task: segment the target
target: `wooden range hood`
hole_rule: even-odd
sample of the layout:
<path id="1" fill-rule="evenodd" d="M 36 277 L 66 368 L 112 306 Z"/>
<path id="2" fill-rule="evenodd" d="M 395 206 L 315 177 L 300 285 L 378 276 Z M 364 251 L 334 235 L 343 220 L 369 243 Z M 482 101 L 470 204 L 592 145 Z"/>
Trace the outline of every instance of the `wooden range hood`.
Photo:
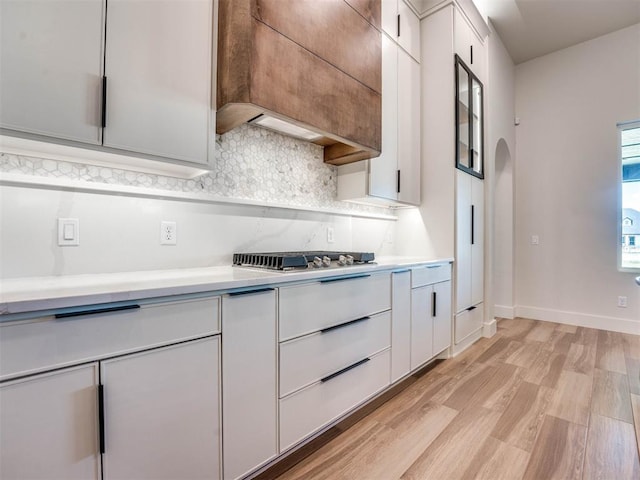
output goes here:
<path id="1" fill-rule="evenodd" d="M 279 120 L 314 132 L 307 139 L 324 147 L 324 161 L 337 166 L 378 156 L 381 149 L 381 39 L 380 28 L 381 0 L 219 0 L 218 66 L 217 71 L 217 133 L 221 134 L 258 117 L 274 124 Z"/>

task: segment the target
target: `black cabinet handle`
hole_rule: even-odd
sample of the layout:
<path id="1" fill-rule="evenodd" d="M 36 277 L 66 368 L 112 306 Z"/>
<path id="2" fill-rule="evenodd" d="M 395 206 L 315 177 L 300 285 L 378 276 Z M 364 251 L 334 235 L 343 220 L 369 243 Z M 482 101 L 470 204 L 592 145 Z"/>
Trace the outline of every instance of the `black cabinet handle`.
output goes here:
<path id="1" fill-rule="evenodd" d="M 102 99 L 101 122 L 101 127 L 104 128 L 106 127 L 106 122 L 107 88 L 107 77 L 103 75 L 102 82 Z"/>
<path id="2" fill-rule="evenodd" d="M 59 313 L 55 314 L 55 318 L 57 319 L 73 317 L 86 315 L 106 313 L 127 310 L 135 309 L 139 309 L 141 305 L 135 304 L 126 305 L 106 307 L 89 309 L 77 311 Z"/>
<path id="3" fill-rule="evenodd" d="M 474 205 L 471 205 L 471 244 L 474 245 L 475 243 L 475 231 L 474 233 L 475 227 L 475 209 Z"/>
<path id="4" fill-rule="evenodd" d="M 470 63 L 473 64 L 473 45 L 471 45 L 470 48 Z"/>
<path id="5" fill-rule="evenodd" d="M 401 175 L 400 170 L 397 170 L 397 193 L 400 193 L 401 189 L 401 181 L 400 179 Z"/>
<path id="6" fill-rule="evenodd" d="M 437 315 L 437 294 L 434 290 L 432 293 L 432 317 L 436 317 Z"/>
<path id="7" fill-rule="evenodd" d="M 472 306 L 468 308 L 467 311 L 472 311 L 476 309 L 478 307 L 476 306 Z"/>
<path id="8" fill-rule="evenodd" d="M 398 14 L 397 17 L 397 36 L 400 37 L 400 26 L 401 22 L 400 18 L 400 14 Z"/>
<path id="9" fill-rule="evenodd" d="M 367 362 L 370 361 L 370 358 L 365 358 L 351 365 L 340 370 L 325 377 L 320 380 L 323 383 L 328 381 L 334 378 Z"/>
<path id="10" fill-rule="evenodd" d="M 365 275 L 359 275 L 347 277 L 333 278 L 328 279 L 320 280 L 320 283 L 324 284 L 327 283 L 331 283 L 350 280 L 365 278 L 372 276 L 368 274 L 363 274 Z"/>
<path id="11" fill-rule="evenodd" d="M 101 454 L 105 454 L 105 432 L 104 409 L 104 388 L 102 384 L 97 385 L 98 405 L 99 437 L 99 450 Z"/>
<path id="12" fill-rule="evenodd" d="M 321 333 L 325 333 L 338 329 L 351 325 L 361 322 L 369 320 L 370 318 L 369 316 L 365 316 L 360 318 L 343 323 L 325 328 L 320 330 Z"/>
<path id="13" fill-rule="evenodd" d="M 231 297 L 246 295 L 249 295 L 262 293 L 272 291 L 275 289 L 273 288 L 258 288 L 260 289 L 247 290 L 245 291 L 231 292 L 227 294 Z"/>

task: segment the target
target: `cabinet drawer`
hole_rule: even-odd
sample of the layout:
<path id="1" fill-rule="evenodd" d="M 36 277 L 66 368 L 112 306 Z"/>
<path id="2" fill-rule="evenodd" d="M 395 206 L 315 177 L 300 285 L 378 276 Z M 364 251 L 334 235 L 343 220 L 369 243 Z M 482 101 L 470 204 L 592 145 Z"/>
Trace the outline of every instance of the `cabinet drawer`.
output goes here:
<path id="1" fill-rule="evenodd" d="M 280 321 L 279 336 L 281 341 L 318 331 L 325 328 L 384 311 L 390 309 L 391 301 L 390 274 L 376 274 L 324 280 L 319 282 L 279 288 L 279 315 Z"/>
<path id="2" fill-rule="evenodd" d="M 483 304 L 481 303 L 471 310 L 466 310 L 460 313 L 455 316 L 455 343 L 459 343 L 471 334 L 482 328 L 483 318 Z"/>
<path id="3" fill-rule="evenodd" d="M 285 450 L 327 424 L 336 419 L 390 384 L 390 348 L 372 357 L 366 362 L 342 374 L 324 382 L 319 382 L 280 400 L 280 443 L 281 451 Z"/>
<path id="4" fill-rule="evenodd" d="M 448 263 L 446 264 L 432 265 L 427 267 L 412 269 L 411 272 L 412 273 L 411 278 L 412 288 L 414 288 L 441 282 L 446 281 L 451 279 L 451 267 Z"/>
<path id="5" fill-rule="evenodd" d="M 219 332 L 219 296 L 165 303 L 144 304 L 134 309 L 90 314 L 57 319 L 51 316 L 29 321 L 12 322 L 0 325 L 0 380 L 72 364 L 190 339 Z"/>
<path id="6" fill-rule="evenodd" d="M 296 390 L 317 381 L 326 376 L 390 346 L 391 318 L 391 312 L 387 311 L 370 317 L 364 317 L 351 323 L 331 329 L 288 341 L 280 345 L 280 398 Z"/>

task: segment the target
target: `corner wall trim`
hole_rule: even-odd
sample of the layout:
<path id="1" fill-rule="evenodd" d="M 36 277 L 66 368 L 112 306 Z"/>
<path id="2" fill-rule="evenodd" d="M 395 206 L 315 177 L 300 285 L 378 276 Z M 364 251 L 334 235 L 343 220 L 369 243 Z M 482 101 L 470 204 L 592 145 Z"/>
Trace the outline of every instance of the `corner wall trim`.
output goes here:
<path id="1" fill-rule="evenodd" d="M 529 306 L 515 306 L 515 315 L 519 317 L 565 324 L 611 331 L 622 333 L 640 335 L 640 321 L 581 313 L 541 308 Z"/>
<path id="2" fill-rule="evenodd" d="M 489 321 L 484 323 L 483 325 L 482 336 L 485 337 L 489 338 L 493 336 L 497 333 L 497 323 L 496 318 L 493 318 Z"/>

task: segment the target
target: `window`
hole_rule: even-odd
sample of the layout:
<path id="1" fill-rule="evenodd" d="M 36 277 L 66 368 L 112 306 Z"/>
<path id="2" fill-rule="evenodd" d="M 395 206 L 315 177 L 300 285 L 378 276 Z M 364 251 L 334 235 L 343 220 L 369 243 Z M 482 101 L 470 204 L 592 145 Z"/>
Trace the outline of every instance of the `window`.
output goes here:
<path id="1" fill-rule="evenodd" d="M 619 265 L 622 270 L 640 271 L 640 246 L 637 240 L 640 236 L 640 121 L 618 124 L 620 136 L 621 182 L 621 212 L 619 212 L 619 238 L 623 240 L 619 246 Z"/>

